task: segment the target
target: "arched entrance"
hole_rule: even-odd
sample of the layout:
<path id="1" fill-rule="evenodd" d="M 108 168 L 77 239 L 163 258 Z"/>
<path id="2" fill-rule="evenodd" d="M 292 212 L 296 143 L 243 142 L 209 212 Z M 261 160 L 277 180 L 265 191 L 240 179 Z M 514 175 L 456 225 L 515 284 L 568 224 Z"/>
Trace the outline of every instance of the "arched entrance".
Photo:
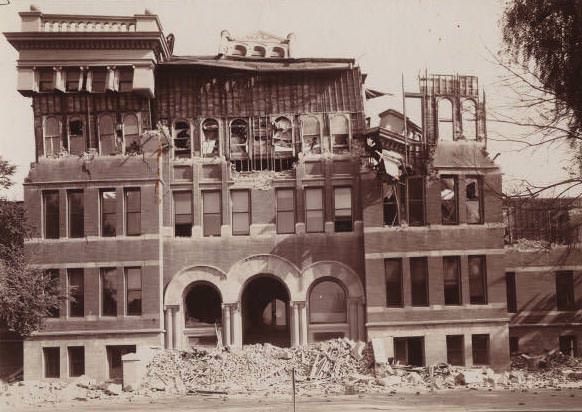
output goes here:
<path id="1" fill-rule="evenodd" d="M 215 345 L 220 339 L 222 323 L 222 299 L 219 291 L 215 286 L 207 282 L 199 281 L 191 284 L 186 290 L 184 294 L 184 322 L 185 332 L 189 345 L 196 346 Z"/>
<path id="2" fill-rule="evenodd" d="M 268 343 L 278 346 L 287 347 L 291 345 L 289 304 L 290 298 L 288 289 L 282 281 L 270 275 L 260 274 L 249 279 L 244 288 L 241 301 L 242 309 L 243 344 Z"/>

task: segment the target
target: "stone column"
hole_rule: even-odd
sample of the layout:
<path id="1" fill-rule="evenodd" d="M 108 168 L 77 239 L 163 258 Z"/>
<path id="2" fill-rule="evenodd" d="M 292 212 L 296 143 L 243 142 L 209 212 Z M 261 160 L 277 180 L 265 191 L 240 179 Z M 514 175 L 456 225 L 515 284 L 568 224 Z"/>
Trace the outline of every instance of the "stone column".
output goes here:
<path id="1" fill-rule="evenodd" d="M 181 329 L 179 323 L 177 313 L 179 309 L 176 305 L 171 308 L 171 314 L 173 329 L 173 348 L 177 349 L 181 349 L 182 347 L 182 343 L 180 339 L 180 333 Z"/>
<path id="2" fill-rule="evenodd" d="M 169 349 L 173 349 L 174 347 L 173 336 L 173 323 L 172 310 L 170 306 L 166 306 L 165 311 L 165 320 L 166 342 L 166 348 Z"/>
<path id="3" fill-rule="evenodd" d="M 231 345 L 238 348 L 242 347 L 242 325 L 241 306 L 239 302 L 235 304 L 231 305 L 232 314 L 231 312 L 232 320 L 232 334 Z"/>
<path id="4" fill-rule="evenodd" d="M 299 302 L 300 322 L 300 345 L 308 345 L 308 325 L 309 319 L 308 321 L 307 313 L 306 302 Z"/>
<path id="5" fill-rule="evenodd" d="M 347 301 L 348 306 L 347 315 L 347 319 L 349 327 L 349 338 L 353 340 L 358 340 L 358 312 L 357 314 L 358 309 L 357 305 L 358 303 L 356 299 L 352 298 L 348 298 Z"/>
<path id="6" fill-rule="evenodd" d="M 358 340 L 365 341 L 366 339 L 365 317 L 365 313 L 366 307 L 363 301 L 359 299 L 358 306 L 357 322 L 358 334 Z"/>
<path id="7" fill-rule="evenodd" d="M 300 339 L 300 325 L 299 308 L 299 304 L 296 302 L 291 302 L 290 304 L 292 308 L 292 343 L 291 341 L 292 346 L 298 346 L 301 344 Z"/>
<path id="8" fill-rule="evenodd" d="M 231 310 L 230 305 L 226 304 L 222 304 L 223 322 L 223 342 L 224 346 L 231 346 Z"/>

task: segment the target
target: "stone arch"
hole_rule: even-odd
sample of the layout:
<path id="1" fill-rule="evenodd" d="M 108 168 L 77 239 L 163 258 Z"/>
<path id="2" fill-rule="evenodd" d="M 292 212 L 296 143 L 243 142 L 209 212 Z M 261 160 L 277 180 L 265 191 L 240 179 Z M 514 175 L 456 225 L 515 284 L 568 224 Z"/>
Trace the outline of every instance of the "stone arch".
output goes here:
<path id="1" fill-rule="evenodd" d="M 198 266 L 193 266 L 185 268 L 178 272 L 172 279 L 167 286 L 164 295 L 164 306 L 181 306 L 183 302 L 184 293 L 193 282 L 203 281 L 209 283 L 217 288 L 224 301 L 226 286 L 226 282 L 227 276 L 223 271 L 215 267 L 202 265 Z"/>
<path id="2" fill-rule="evenodd" d="M 289 291 L 291 301 L 303 301 L 305 298 L 305 292 L 302 285 L 301 272 L 293 263 L 286 259 L 279 256 L 268 254 L 263 254 L 259 255 L 254 255 L 241 260 L 233 265 L 226 275 L 228 279 L 228 288 L 223 294 L 224 303 L 235 303 L 239 301 L 242 295 L 244 286 L 248 279 L 258 274 L 269 274 L 281 280 L 287 287 Z"/>
<path id="3" fill-rule="evenodd" d="M 312 286 L 321 278 L 329 278 L 338 281 L 345 288 L 348 298 L 352 298 L 361 299 L 363 304 L 365 297 L 364 289 L 360 279 L 356 272 L 344 263 L 333 261 L 321 261 L 312 264 L 303 270 L 302 277 L 305 284 L 309 286 L 305 292 L 305 299 L 308 299 L 308 293 Z"/>

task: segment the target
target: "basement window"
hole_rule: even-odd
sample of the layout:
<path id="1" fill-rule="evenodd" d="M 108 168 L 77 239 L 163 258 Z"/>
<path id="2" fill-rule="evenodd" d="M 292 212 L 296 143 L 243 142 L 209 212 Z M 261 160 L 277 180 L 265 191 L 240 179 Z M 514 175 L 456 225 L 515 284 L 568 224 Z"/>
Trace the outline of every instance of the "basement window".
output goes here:
<path id="1" fill-rule="evenodd" d="M 332 148 L 332 152 L 335 154 L 349 153 L 349 122 L 345 115 L 336 115 L 331 117 L 330 122 L 330 129 Z"/>
<path id="2" fill-rule="evenodd" d="M 101 236 L 106 237 L 112 237 L 116 236 L 116 210 L 117 206 L 116 197 L 116 191 L 112 189 L 109 189 L 100 191 L 100 195 L 101 221 Z"/>
<path id="3" fill-rule="evenodd" d="M 116 136 L 115 130 L 115 126 L 114 117 L 109 114 L 104 114 L 99 117 L 98 127 L 99 137 L 99 150 L 101 155 L 114 155 L 120 152 Z"/>
<path id="4" fill-rule="evenodd" d="M 69 317 L 84 317 L 84 274 L 83 269 L 78 268 L 76 269 L 67 269 L 67 290 L 69 298 Z"/>
<path id="5" fill-rule="evenodd" d="M 250 206 L 250 192 L 247 190 L 231 190 L 232 210 L 232 235 L 249 235 L 250 231 L 250 223 L 251 219 Z"/>
<path id="6" fill-rule="evenodd" d="M 57 118 L 53 117 L 47 117 L 44 121 L 43 133 L 44 141 L 44 152 L 45 156 L 54 156 L 58 155 L 61 151 L 61 123 Z"/>
<path id="7" fill-rule="evenodd" d="M 177 237 L 192 237 L 192 232 L 193 219 L 192 210 L 192 191 L 176 191 L 174 194 L 174 235 Z"/>
<path id="8" fill-rule="evenodd" d="M 101 316 L 117 316 L 117 279 L 116 268 L 100 268 L 101 292 Z"/>
<path id="9" fill-rule="evenodd" d="M 131 316 L 142 316 L 142 269 L 139 267 L 130 267 L 125 269 L 126 300 L 126 315 Z"/>
<path id="10" fill-rule="evenodd" d="M 451 365 L 458 366 L 464 366 L 465 364 L 464 338 L 464 335 L 446 335 L 447 357 L 447 363 Z"/>
<path id="11" fill-rule="evenodd" d="M 424 337 L 399 337 L 394 339 L 394 360 L 402 365 L 419 366 L 424 366 Z"/>
<path id="12" fill-rule="evenodd" d="M 317 117 L 311 116 L 304 116 L 302 120 L 303 150 L 304 154 L 322 154 L 321 143 L 321 131 L 320 122 Z"/>
<path id="13" fill-rule="evenodd" d="M 488 334 L 477 334 L 472 336 L 472 345 L 473 365 L 489 365 L 489 355 L 490 339 Z"/>
<path id="14" fill-rule="evenodd" d="M 460 257 L 456 256 L 445 256 L 443 259 L 443 269 L 444 291 L 444 297 L 445 305 L 461 305 L 461 286 Z"/>
<path id="15" fill-rule="evenodd" d="M 453 176 L 442 176 L 440 180 L 441 184 L 441 202 L 442 224 L 447 225 L 451 225 L 458 224 L 458 207 L 457 184 L 457 178 Z"/>
<path id="16" fill-rule="evenodd" d="M 410 259 L 411 292 L 411 300 L 412 306 L 428 306 L 429 302 L 428 273 L 428 263 L 426 257 L 416 257 Z"/>
<path id="17" fill-rule="evenodd" d="M 278 234 L 284 234 L 295 233 L 295 191 L 292 189 L 278 189 L 276 192 L 276 230 Z"/>
<path id="18" fill-rule="evenodd" d="M 43 191 L 43 208 L 44 238 L 49 239 L 58 239 L 60 235 L 59 191 Z"/>
<path id="19" fill-rule="evenodd" d="M 577 340 L 576 336 L 572 335 L 568 335 L 564 336 L 559 336 L 559 348 L 562 353 L 568 356 L 575 357 L 577 356 Z"/>
<path id="20" fill-rule="evenodd" d="M 86 151 L 86 143 L 84 133 L 84 123 L 82 119 L 78 117 L 68 118 L 68 137 L 69 141 L 68 145 L 70 154 L 75 155 L 80 155 Z"/>
<path id="21" fill-rule="evenodd" d="M 77 377 L 81 376 L 85 374 L 85 351 L 83 346 L 72 346 L 67 348 L 68 355 L 69 373 L 69 377 Z"/>
<path id="22" fill-rule="evenodd" d="M 125 191 L 125 198 L 126 220 L 126 236 L 139 236 L 141 233 L 141 195 L 140 188 L 126 188 Z"/>
<path id="23" fill-rule="evenodd" d="M 84 237 L 84 195 L 83 190 L 68 190 L 68 234 L 70 238 L 80 238 Z"/>
<path id="24" fill-rule="evenodd" d="M 573 271 L 560 271 L 556 273 L 556 292 L 557 310 L 564 311 L 570 311 L 575 310 L 574 286 L 573 275 Z"/>
<path id="25" fill-rule="evenodd" d="M 386 307 L 402 307 L 403 303 L 402 280 L 403 276 L 402 271 L 402 259 L 398 258 L 384 260 L 385 272 L 386 300 Z"/>
<path id="26" fill-rule="evenodd" d="M 203 121 L 201 128 L 202 128 L 202 151 L 203 157 L 217 157 L 219 154 L 219 125 L 217 120 L 213 119 L 207 119 Z"/>
<path id="27" fill-rule="evenodd" d="M 487 304 L 487 284 L 486 265 L 485 256 L 468 256 L 469 274 L 470 304 Z"/>
<path id="28" fill-rule="evenodd" d="M 217 236 L 221 236 L 222 215 L 221 204 L 221 196 L 219 191 L 206 191 L 202 193 L 203 201 L 203 235 L 207 237 Z"/>
<path id="29" fill-rule="evenodd" d="M 60 378 L 60 347 L 44 347 L 43 350 L 44 374 L 44 378 Z"/>
<path id="30" fill-rule="evenodd" d="M 319 232 L 324 232 L 324 203 L 323 188 L 305 188 L 305 218 L 306 232 L 310 233 Z"/>
<path id="31" fill-rule="evenodd" d="M 140 144 L 139 129 L 139 124 L 138 117 L 134 114 L 126 114 L 123 119 L 123 134 L 125 146 L 125 153 L 141 153 L 142 149 Z"/>
<path id="32" fill-rule="evenodd" d="M 350 187 L 336 187 L 334 190 L 334 220 L 335 232 L 350 232 L 353 230 L 352 213 L 352 195 Z"/>
<path id="33" fill-rule="evenodd" d="M 467 223 L 474 224 L 483 224 L 482 207 L 482 190 L 481 179 L 478 177 L 466 177 L 465 182 L 465 186 L 466 198 L 465 202 Z"/>
<path id="34" fill-rule="evenodd" d="M 189 122 L 181 120 L 175 122 L 174 127 L 174 159 L 185 158 L 191 158 L 191 131 Z"/>

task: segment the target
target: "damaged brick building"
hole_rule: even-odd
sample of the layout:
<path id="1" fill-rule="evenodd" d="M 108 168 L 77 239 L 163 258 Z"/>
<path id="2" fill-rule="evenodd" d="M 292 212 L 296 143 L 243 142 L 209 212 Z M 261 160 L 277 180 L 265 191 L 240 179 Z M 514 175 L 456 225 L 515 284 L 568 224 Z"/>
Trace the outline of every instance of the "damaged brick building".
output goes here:
<path id="1" fill-rule="evenodd" d="M 193 345 L 268 343 L 291 346 L 342 336 L 356 340 L 377 339 L 385 345 L 388 357 L 418 365 L 440 362 L 506 368 L 509 362 L 510 338 L 529 333 L 526 327 L 515 331 L 509 314 L 500 170 L 486 153 L 485 103 L 474 76 L 425 75 L 420 79 L 419 91 L 408 95 L 422 102 L 422 125 L 415 125 L 394 109 L 382 113 L 379 127 L 367 128 L 364 110 L 364 75 L 353 59 L 297 58 L 293 55 L 294 35 L 282 38 L 261 32 L 240 39 L 223 30 L 217 56 L 174 56 L 174 35 L 166 36 L 156 15 L 112 16 L 48 15 L 35 10 L 21 13 L 22 31 L 4 35 L 19 52 L 17 89 L 32 100 L 37 157 L 23 187 L 28 218 L 36 229 L 26 248 L 32 262 L 58 278 L 62 290 L 71 296 L 44 324 L 43 329 L 24 341 L 24 379 L 65 378 L 86 374 L 99 379 L 120 379 L 123 355 L 147 345 L 183 349 Z M 510 272 L 518 273 L 518 289 L 523 266 L 512 256 Z M 579 290 L 580 266 L 570 265 L 576 284 Z"/>

